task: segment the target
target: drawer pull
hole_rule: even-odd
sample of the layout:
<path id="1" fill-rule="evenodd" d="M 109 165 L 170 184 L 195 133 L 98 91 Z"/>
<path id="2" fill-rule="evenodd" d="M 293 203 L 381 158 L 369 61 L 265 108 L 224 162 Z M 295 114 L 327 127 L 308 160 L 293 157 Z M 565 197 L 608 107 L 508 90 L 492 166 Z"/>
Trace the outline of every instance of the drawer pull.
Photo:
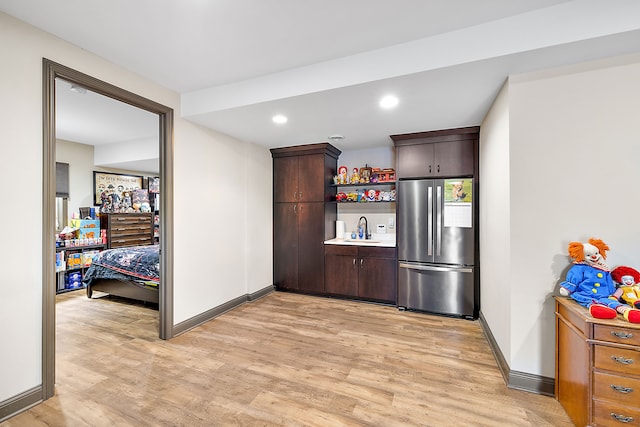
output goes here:
<path id="1" fill-rule="evenodd" d="M 619 356 L 612 355 L 611 358 L 612 359 L 616 362 L 626 365 L 632 364 L 633 363 L 633 359 L 627 359 L 623 357 Z"/>
<path id="2" fill-rule="evenodd" d="M 629 387 L 627 387 L 611 384 L 610 387 L 615 391 L 622 393 L 628 394 L 633 392 L 633 388 Z"/>
<path id="3" fill-rule="evenodd" d="M 612 417 L 618 421 L 621 422 L 625 423 L 629 423 L 633 421 L 633 417 L 627 417 L 623 415 L 617 414 L 612 412 L 611 414 L 610 412 L 611 417 Z"/>
<path id="4" fill-rule="evenodd" d="M 617 337 L 618 338 L 625 339 L 629 339 L 633 337 L 633 334 L 631 333 L 627 333 L 620 331 L 610 331 L 610 334 Z"/>

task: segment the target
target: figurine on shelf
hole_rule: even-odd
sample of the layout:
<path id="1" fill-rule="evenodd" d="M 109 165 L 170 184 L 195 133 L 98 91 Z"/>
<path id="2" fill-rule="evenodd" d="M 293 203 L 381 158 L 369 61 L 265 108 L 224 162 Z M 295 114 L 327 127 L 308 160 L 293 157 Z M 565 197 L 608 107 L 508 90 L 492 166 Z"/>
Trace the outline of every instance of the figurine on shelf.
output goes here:
<path id="1" fill-rule="evenodd" d="M 132 203 L 131 195 L 130 191 L 123 191 L 122 195 L 122 199 L 121 206 L 125 211 L 129 208 L 131 207 Z"/>
<path id="2" fill-rule="evenodd" d="M 377 192 L 379 195 L 379 191 L 377 191 L 373 189 L 369 189 L 367 192 L 367 201 L 376 201 L 377 199 Z"/>
<path id="3" fill-rule="evenodd" d="M 348 170 L 346 166 L 340 166 L 338 170 L 338 184 L 343 185 L 341 184 L 346 184 L 348 183 L 348 179 L 347 174 Z"/>
<path id="4" fill-rule="evenodd" d="M 367 165 L 366 163 L 365 167 L 361 168 L 360 169 L 360 182 L 363 183 L 369 183 L 370 181 L 372 168 Z"/>
<path id="5" fill-rule="evenodd" d="M 357 184 L 360 182 L 360 178 L 358 173 L 358 169 L 357 168 L 353 168 L 353 172 L 351 176 L 350 183 L 353 184 Z"/>

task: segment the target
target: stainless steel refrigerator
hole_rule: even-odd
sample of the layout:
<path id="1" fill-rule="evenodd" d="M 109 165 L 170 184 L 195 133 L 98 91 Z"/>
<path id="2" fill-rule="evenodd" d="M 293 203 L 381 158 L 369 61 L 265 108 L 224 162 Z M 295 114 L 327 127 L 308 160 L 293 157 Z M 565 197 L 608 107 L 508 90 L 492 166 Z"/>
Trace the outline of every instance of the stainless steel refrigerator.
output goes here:
<path id="1" fill-rule="evenodd" d="M 479 306 L 479 292 L 475 268 L 476 234 L 476 188 L 472 178 L 456 178 L 452 179 L 428 179 L 402 180 L 398 182 L 397 205 L 398 285 L 398 307 L 473 319 L 478 318 Z"/>

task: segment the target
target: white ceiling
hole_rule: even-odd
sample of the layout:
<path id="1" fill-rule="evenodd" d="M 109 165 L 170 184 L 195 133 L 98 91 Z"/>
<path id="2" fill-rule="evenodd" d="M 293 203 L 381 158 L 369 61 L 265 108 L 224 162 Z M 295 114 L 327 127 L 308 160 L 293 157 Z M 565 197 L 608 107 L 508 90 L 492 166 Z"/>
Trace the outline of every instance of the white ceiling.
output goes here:
<path id="1" fill-rule="evenodd" d="M 393 0 L 268 0 L 107 0 L 0 0 L 1 10 L 182 94 L 182 117 L 238 138 L 271 148 L 325 141 L 329 135 L 340 134 L 346 138 L 335 145 L 342 150 L 389 146 L 391 134 L 479 125 L 508 75 L 613 56 L 640 52 L 640 1 L 634 0 Z M 383 111 L 376 106 L 379 98 L 388 92 L 397 95 L 401 102 L 395 110 Z M 102 128 L 97 143 L 138 138 L 112 134 Z M 274 125 L 270 118 L 278 112 L 290 117 L 286 125 Z M 83 134 L 83 141 L 92 141 L 91 136 Z M 71 127 L 67 139 L 74 139 Z M 66 108 L 60 100 L 59 110 Z"/>

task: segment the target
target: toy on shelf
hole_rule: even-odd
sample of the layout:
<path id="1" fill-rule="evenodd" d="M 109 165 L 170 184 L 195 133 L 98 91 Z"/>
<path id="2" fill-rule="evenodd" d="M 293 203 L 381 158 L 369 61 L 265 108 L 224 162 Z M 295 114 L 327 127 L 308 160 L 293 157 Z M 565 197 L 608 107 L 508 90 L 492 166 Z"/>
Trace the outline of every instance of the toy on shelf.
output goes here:
<path id="1" fill-rule="evenodd" d="M 348 182 L 348 178 L 347 176 L 348 170 L 346 166 L 340 166 L 338 170 L 337 183 L 338 184 L 342 185 L 343 184 L 347 184 Z"/>
<path id="2" fill-rule="evenodd" d="M 350 179 L 350 183 L 353 184 L 358 184 L 360 181 L 359 173 L 357 168 L 353 168 L 353 172 Z"/>
<path id="3" fill-rule="evenodd" d="M 620 266 L 613 269 L 611 273 L 614 282 L 618 284 L 618 288 L 614 294 L 616 298 L 620 299 L 632 307 L 640 310 L 640 272 L 639 272 L 633 268 L 625 266 Z"/>
<path id="4" fill-rule="evenodd" d="M 616 318 L 619 312 L 628 321 L 634 323 L 640 323 L 640 310 L 634 309 L 625 304 L 620 303 L 614 295 L 616 289 L 611 276 L 611 271 L 604 261 L 609 247 L 605 242 L 599 239 L 590 238 L 588 243 L 576 242 L 569 243 L 568 250 L 570 257 L 575 261 L 567 273 L 566 280 L 560 283 L 560 295 L 569 296 L 581 305 L 589 309 L 590 314 L 595 318 L 608 319 Z"/>

